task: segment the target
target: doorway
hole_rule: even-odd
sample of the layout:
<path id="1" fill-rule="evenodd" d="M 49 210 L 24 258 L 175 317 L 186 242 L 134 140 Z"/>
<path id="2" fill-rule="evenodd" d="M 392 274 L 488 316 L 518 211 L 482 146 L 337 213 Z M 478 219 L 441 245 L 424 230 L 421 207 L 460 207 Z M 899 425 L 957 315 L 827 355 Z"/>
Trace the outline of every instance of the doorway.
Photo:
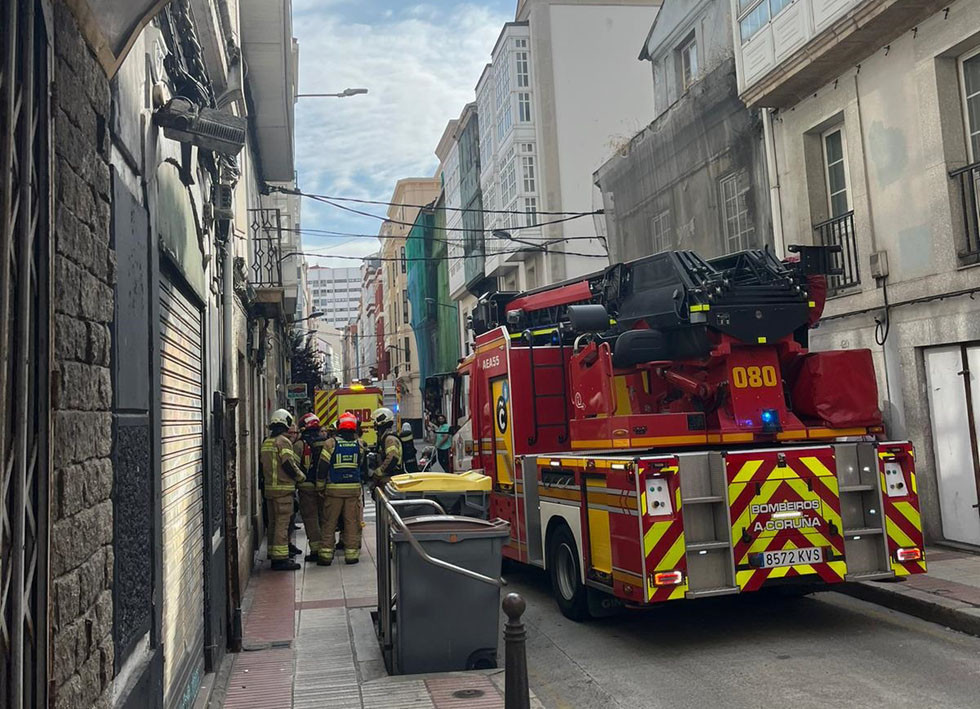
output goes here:
<path id="1" fill-rule="evenodd" d="M 980 546 L 980 443 L 980 343 L 968 343 L 925 349 L 925 364 L 943 534 L 946 540 Z"/>

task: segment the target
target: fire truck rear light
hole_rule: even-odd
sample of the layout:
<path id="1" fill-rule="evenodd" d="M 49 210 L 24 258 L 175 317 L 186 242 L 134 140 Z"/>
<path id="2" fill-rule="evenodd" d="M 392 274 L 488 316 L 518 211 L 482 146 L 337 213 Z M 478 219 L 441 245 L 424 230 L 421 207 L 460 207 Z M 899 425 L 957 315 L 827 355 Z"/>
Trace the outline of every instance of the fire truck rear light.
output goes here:
<path id="1" fill-rule="evenodd" d="M 917 561 L 922 559 L 922 553 L 920 548 L 915 547 L 911 548 L 901 548 L 897 550 L 896 555 L 898 562 Z"/>
<path id="2" fill-rule="evenodd" d="M 665 572 L 659 572 L 654 574 L 654 586 L 668 586 L 681 584 L 683 580 L 683 573 L 678 570 Z"/>
<path id="3" fill-rule="evenodd" d="M 561 463 L 557 460 L 551 460 L 549 464 L 554 467 L 560 467 Z"/>

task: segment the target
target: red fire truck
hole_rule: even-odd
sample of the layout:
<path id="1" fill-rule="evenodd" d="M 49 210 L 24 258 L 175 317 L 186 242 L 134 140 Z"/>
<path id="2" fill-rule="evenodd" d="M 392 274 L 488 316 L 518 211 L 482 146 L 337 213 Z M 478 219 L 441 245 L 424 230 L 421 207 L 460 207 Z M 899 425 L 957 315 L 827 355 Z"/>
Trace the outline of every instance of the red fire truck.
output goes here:
<path id="1" fill-rule="evenodd" d="M 744 593 L 775 586 L 792 592 L 845 582 L 926 572 L 912 445 L 885 440 L 870 350 L 809 352 L 808 333 L 822 311 L 827 279 L 838 274 L 834 247 L 791 247 L 800 260 L 783 263 L 763 249 L 707 261 L 688 251 L 667 252 L 611 267 L 599 273 L 526 293 L 495 293 L 482 297 L 474 313 L 475 352 L 462 361 L 454 377 L 455 470 L 482 469 L 493 481 L 491 514 L 511 522 L 511 536 L 503 551 L 508 559 L 548 569 L 561 612 L 574 619 L 601 614 L 617 604 L 638 607 L 667 601 Z"/>

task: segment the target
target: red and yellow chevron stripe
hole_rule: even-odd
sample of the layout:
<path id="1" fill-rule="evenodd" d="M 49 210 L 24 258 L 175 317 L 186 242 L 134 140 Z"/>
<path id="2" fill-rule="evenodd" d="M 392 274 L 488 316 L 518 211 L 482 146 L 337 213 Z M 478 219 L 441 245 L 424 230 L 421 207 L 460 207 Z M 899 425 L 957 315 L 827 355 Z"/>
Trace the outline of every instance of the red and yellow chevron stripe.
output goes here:
<path id="1" fill-rule="evenodd" d="M 338 404 L 335 390 L 316 390 L 314 397 L 314 412 L 324 426 L 336 420 L 338 412 Z"/>
<path id="2" fill-rule="evenodd" d="M 897 577 L 927 572 L 927 570 L 914 463 L 914 448 L 909 442 L 900 444 L 887 444 L 879 452 L 879 473 L 883 495 L 883 508 L 885 516 L 887 541 L 891 567 Z M 884 465 L 888 461 L 900 463 L 906 478 L 908 494 L 902 497 L 888 496 Z M 919 560 L 900 562 L 897 558 L 897 551 L 901 548 L 919 548 L 923 557 Z"/>
<path id="3" fill-rule="evenodd" d="M 737 584 L 743 591 L 755 591 L 770 579 L 815 574 L 828 583 L 843 583 L 846 570 L 839 497 L 838 481 L 832 470 L 834 466 L 833 453 L 830 448 L 788 451 L 779 455 L 729 454 L 726 459 L 729 484 L 728 489 Z M 750 564 L 750 556 L 761 552 L 821 546 L 824 550 L 825 562 L 764 569 L 756 568 Z M 815 505 L 812 515 L 803 515 L 813 524 L 799 528 L 778 526 L 774 511 L 761 512 L 756 508 L 785 502 Z"/>
<path id="4" fill-rule="evenodd" d="M 643 548 L 646 561 L 647 579 L 647 602 L 658 602 L 683 599 L 688 589 L 686 550 L 683 517 L 681 509 L 681 493 L 677 474 L 678 468 L 676 464 L 660 470 L 667 478 L 674 504 L 674 516 L 643 517 Z M 659 572 L 680 571 L 684 576 L 681 584 L 666 586 L 657 586 L 654 582 L 655 575 Z M 640 510 L 644 512 L 647 508 L 645 493 L 641 495 Z"/>

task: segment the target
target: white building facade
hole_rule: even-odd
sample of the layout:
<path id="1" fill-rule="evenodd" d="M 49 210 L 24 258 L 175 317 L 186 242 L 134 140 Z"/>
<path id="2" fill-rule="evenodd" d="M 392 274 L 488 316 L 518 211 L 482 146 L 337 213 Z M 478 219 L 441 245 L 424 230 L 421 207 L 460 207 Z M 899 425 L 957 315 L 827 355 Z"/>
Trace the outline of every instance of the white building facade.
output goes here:
<path id="1" fill-rule="evenodd" d="M 360 299 L 362 274 L 360 268 L 334 268 L 314 265 L 308 267 L 306 276 L 312 301 L 312 310 L 323 313 L 322 320 L 334 328 L 342 329 L 353 318 L 357 318 Z"/>
<path id="2" fill-rule="evenodd" d="M 980 179 L 980 0 L 949 2 L 902 2 L 895 0 L 799 0 L 795 2 L 731 0 L 741 97 L 749 105 L 767 108 L 771 139 L 773 221 L 784 233 L 784 243 L 840 245 L 842 275 L 830 278 L 830 296 L 820 326 L 810 337 L 813 349 L 868 348 L 875 359 L 881 406 L 889 437 L 914 441 L 923 524 L 927 538 L 980 546 L 980 479 L 980 449 L 976 421 L 980 421 L 980 287 L 980 245 L 978 209 Z"/>
<path id="3" fill-rule="evenodd" d="M 476 88 L 480 133 L 481 183 L 487 244 L 486 275 L 497 278 L 500 290 L 527 290 L 601 268 L 609 262 L 593 216 L 567 219 L 573 213 L 591 213 L 602 204 L 591 181 L 595 169 L 651 119 L 653 98 L 648 72 L 635 59 L 635 48 L 641 44 L 661 2 L 653 0 L 621 0 L 614 2 L 575 0 L 521 0 L 514 22 L 505 24 Z"/>

